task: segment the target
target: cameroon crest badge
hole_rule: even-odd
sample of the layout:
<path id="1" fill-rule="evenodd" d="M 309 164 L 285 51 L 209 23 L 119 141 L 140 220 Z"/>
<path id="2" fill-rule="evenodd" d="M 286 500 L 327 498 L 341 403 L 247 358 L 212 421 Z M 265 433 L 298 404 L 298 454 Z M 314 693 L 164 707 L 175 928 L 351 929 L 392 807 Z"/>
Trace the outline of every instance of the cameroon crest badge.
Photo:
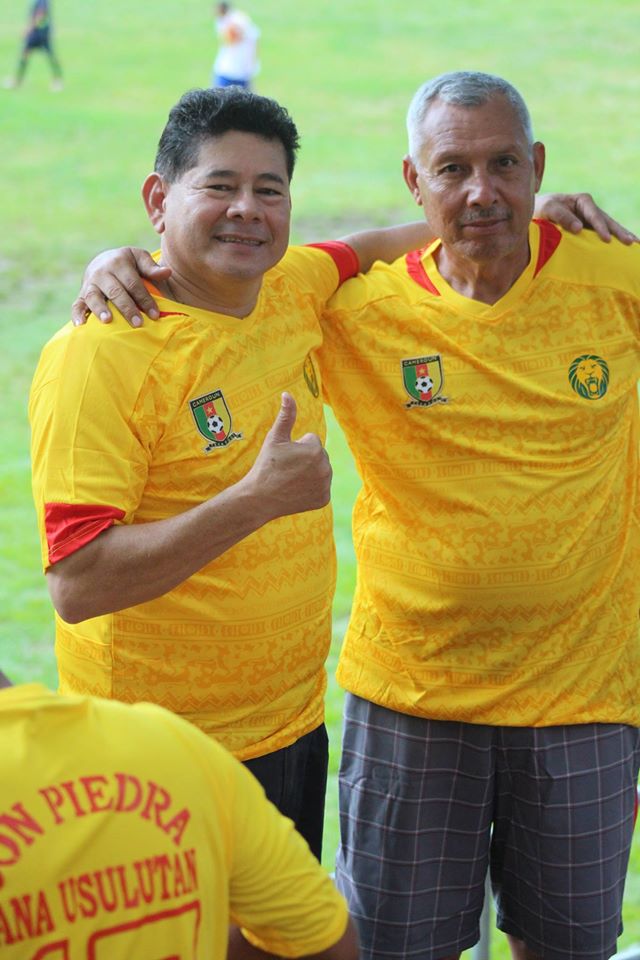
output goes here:
<path id="1" fill-rule="evenodd" d="M 226 446 L 234 440 L 242 439 L 242 434 L 233 432 L 231 415 L 221 390 L 216 390 L 193 400 L 189 402 L 190 408 L 198 430 L 208 442 L 204 449 L 205 454 L 216 448 Z"/>
<path id="2" fill-rule="evenodd" d="M 418 406 L 430 406 L 437 403 L 448 403 L 448 398 L 441 395 L 444 380 L 442 366 L 442 361 L 440 355 L 421 357 L 402 360 L 402 374 L 404 387 L 411 399 L 406 405 L 407 408 Z"/>

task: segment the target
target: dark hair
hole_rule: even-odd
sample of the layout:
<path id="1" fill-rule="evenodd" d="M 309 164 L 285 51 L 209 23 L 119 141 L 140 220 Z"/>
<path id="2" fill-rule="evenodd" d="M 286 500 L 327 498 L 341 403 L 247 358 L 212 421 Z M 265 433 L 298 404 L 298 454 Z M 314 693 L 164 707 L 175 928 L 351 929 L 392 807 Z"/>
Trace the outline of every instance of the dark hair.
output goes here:
<path id="1" fill-rule="evenodd" d="M 173 182 L 197 163 L 199 150 L 203 142 L 231 131 L 247 132 L 268 140 L 279 140 L 284 148 L 289 181 L 292 177 L 299 141 L 297 128 L 286 109 L 273 100 L 250 92 L 243 88 L 232 86 L 226 88 L 196 89 L 186 92 L 171 110 L 159 142 L 154 169 L 169 182 Z"/>

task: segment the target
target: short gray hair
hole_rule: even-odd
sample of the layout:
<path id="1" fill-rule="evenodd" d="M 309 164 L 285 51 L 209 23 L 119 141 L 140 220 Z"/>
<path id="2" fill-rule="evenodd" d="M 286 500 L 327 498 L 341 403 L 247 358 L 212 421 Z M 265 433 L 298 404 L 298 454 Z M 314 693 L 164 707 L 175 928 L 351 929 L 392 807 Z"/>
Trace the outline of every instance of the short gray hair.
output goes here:
<path id="1" fill-rule="evenodd" d="M 419 135 L 419 130 L 434 100 L 438 98 L 447 103 L 467 107 L 474 107 L 484 105 L 493 97 L 499 95 L 504 96 L 514 109 L 517 117 L 521 123 L 529 144 L 533 144 L 533 132 L 530 114 L 525 102 L 521 95 L 509 82 L 497 76 L 480 72 L 464 71 L 456 71 L 442 74 L 424 83 L 416 92 L 410 104 L 407 116 L 407 126 L 409 141 L 409 153 L 413 156 Z"/>

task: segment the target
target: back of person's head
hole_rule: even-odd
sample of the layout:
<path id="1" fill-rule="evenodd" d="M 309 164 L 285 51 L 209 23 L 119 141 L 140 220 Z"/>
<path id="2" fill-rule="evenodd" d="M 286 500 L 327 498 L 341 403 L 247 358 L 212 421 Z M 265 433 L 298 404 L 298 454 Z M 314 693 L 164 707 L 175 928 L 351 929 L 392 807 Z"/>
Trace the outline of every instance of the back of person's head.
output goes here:
<path id="1" fill-rule="evenodd" d="M 240 87 L 231 86 L 226 88 L 196 89 L 186 92 L 171 110 L 158 146 L 154 170 L 169 182 L 175 182 L 188 170 L 197 164 L 200 147 L 207 140 L 234 131 L 250 133 L 268 140 L 279 140 L 284 148 L 289 179 L 292 177 L 299 143 L 298 131 L 287 110 L 274 100 L 253 93 Z"/>
<path id="2" fill-rule="evenodd" d="M 529 143 L 533 144 L 533 131 L 529 111 L 523 98 L 513 85 L 502 78 L 495 75 L 474 71 L 456 71 L 442 74 L 424 83 L 416 92 L 410 104 L 407 116 L 407 127 L 409 139 L 409 151 L 412 156 L 420 136 L 420 129 L 434 101 L 439 100 L 449 104 L 466 107 L 477 107 L 485 104 L 494 97 L 502 96 L 509 102 L 524 131 Z"/>

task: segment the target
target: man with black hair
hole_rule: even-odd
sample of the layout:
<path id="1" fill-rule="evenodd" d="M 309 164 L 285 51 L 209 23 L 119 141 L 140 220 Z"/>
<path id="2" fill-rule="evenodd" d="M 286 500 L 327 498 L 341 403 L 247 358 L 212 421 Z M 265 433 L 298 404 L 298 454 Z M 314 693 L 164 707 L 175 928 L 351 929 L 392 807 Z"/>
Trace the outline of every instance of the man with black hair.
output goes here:
<path id="1" fill-rule="evenodd" d="M 257 774 L 272 801 L 293 820 L 320 858 L 327 765 L 327 739 L 323 718 L 335 569 L 330 493 L 331 470 L 326 453 L 321 384 L 312 356 L 322 340 L 317 317 L 341 280 L 371 263 L 366 234 L 343 243 L 287 250 L 291 205 L 289 188 L 298 142 L 297 128 L 285 110 L 273 101 L 233 88 L 189 91 L 172 110 L 159 144 L 154 172 L 146 178 L 142 191 L 148 215 L 161 240 L 160 265 L 153 280 L 164 322 L 135 333 L 121 315 L 111 324 L 62 329 L 44 349 L 32 387 L 33 482 L 47 581 L 56 610 L 56 650 L 62 691 L 102 695 L 126 701 L 151 700 L 179 713 L 219 740 Z"/>

